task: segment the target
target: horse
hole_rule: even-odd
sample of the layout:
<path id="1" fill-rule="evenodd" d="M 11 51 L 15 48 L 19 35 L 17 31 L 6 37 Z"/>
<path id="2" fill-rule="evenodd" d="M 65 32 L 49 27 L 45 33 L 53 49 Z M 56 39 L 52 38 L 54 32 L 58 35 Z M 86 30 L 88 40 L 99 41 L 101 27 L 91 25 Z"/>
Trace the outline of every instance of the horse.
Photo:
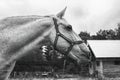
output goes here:
<path id="1" fill-rule="evenodd" d="M 33 50 L 36 49 L 40 42 L 48 38 L 54 47 L 54 49 L 74 60 L 79 64 L 84 62 L 85 63 L 90 61 L 89 57 L 90 51 L 88 47 L 83 41 L 75 32 L 72 28 L 72 24 L 71 26 L 63 17 L 65 13 L 66 9 L 67 8 L 65 8 L 56 15 L 38 16 L 38 15 L 20 16 L 14 16 L 5 18 L 1 20 L 0 21 L 0 80 L 6 80 L 10 77 L 9 76 L 15 65 L 15 62 L 23 56 L 27 54 Z"/>

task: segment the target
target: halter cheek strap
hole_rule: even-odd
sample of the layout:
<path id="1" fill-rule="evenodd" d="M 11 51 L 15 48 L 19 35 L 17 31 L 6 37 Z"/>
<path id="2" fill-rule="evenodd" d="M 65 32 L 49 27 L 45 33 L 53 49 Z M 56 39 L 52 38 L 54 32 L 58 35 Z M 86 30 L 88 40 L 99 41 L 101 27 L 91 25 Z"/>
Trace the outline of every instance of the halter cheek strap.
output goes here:
<path id="1" fill-rule="evenodd" d="M 59 25 L 58 26 L 57 21 L 54 17 L 53 19 L 54 23 L 56 32 L 56 36 L 54 42 L 54 49 L 55 49 L 59 50 L 57 48 L 57 44 L 59 37 L 60 37 L 67 41 L 70 45 L 67 50 L 67 51 L 64 52 L 67 53 L 63 55 L 68 55 L 69 53 L 72 49 L 74 45 L 78 44 L 82 44 L 84 42 L 82 41 L 72 41 L 61 33 L 60 32 L 58 27 Z M 61 52 L 61 51 L 60 50 L 60 52 Z M 63 53 L 63 52 L 62 51 L 62 53 Z"/>

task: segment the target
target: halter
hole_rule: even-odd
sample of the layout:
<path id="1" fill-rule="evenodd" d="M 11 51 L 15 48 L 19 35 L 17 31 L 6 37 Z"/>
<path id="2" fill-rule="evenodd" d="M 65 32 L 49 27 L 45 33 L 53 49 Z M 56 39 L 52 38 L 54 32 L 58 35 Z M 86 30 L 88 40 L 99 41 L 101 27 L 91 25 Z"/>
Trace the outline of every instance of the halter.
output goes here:
<path id="1" fill-rule="evenodd" d="M 60 32 L 58 27 L 59 25 L 58 26 L 57 21 L 54 17 L 53 19 L 55 26 L 56 32 L 56 36 L 54 42 L 54 49 L 56 49 L 59 36 L 60 37 L 61 37 L 69 43 L 70 45 L 66 51 L 65 53 L 67 54 L 63 54 L 67 56 L 72 49 L 74 45 L 79 44 L 85 43 L 82 41 L 72 41 L 61 33 Z"/>

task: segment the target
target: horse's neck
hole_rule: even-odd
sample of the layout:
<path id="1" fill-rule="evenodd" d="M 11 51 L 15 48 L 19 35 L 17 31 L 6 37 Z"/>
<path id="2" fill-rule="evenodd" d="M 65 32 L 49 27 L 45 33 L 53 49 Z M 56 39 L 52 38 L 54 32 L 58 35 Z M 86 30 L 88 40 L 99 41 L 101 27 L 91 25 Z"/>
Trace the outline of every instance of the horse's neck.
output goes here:
<path id="1" fill-rule="evenodd" d="M 15 65 L 15 61 L 11 62 L 10 64 L 6 64 L 3 68 L 0 69 L 0 80 L 7 80 L 9 78 L 12 71 Z"/>
<path id="2" fill-rule="evenodd" d="M 51 18 L 41 18 L 43 19 L 38 19 L 35 21 L 29 22 L 25 24 L 13 26 L 9 27 L 10 24 L 4 27 L 4 29 L 0 29 L 0 58 L 3 58 L 1 59 L 0 60 L 0 69 L 6 68 L 4 67 L 8 64 L 9 64 L 15 60 L 28 53 L 39 45 L 39 41 L 40 43 L 45 37 L 49 35 L 50 32 L 52 27 L 52 23 L 53 23 Z M 14 22 L 15 21 L 11 22 L 14 23 Z M 0 24 L 0 25 L 4 25 L 2 24 Z"/>
<path id="3" fill-rule="evenodd" d="M 9 26 L 5 28 L 6 29 L 0 30 L 0 41 L 1 39 L 0 44 L 1 44 L 0 47 L 0 54 L 2 50 L 2 54 L 3 53 L 7 50 L 14 50 L 14 48 L 18 49 L 22 47 L 23 48 L 24 46 L 29 44 L 30 43 L 35 41 L 39 38 L 43 39 L 42 38 L 46 35 L 48 35 L 47 32 L 51 29 L 49 28 L 52 28 L 47 26 L 51 25 L 51 19 L 47 18 L 42 18 L 44 19 L 39 19 L 35 21 L 33 21 L 23 25 L 22 23 L 22 25 L 18 25 L 9 27 L 10 24 L 6 26 Z M 1 23 L 0 25 L 2 25 Z"/>
<path id="4" fill-rule="evenodd" d="M 8 17 L 4 19 L 0 20 L 0 30 L 3 29 L 7 28 L 8 27 L 13 27 L 16 26 L 14 27 L 21 25 L 23 25 L 36 20 L 44 18 L 45 17 L 39 16 L 14 16 L 12 17 Z"/>

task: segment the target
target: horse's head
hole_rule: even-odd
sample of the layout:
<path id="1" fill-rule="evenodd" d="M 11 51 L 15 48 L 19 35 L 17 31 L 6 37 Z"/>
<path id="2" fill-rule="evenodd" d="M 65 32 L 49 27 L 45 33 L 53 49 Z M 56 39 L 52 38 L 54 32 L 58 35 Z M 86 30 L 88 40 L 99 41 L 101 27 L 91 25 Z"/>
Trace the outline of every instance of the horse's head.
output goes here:
<path id="1" fill-rule="evenodd" d="M 53 25 L 54 25 L 51 31 L 49 36 L 52 43 L 55 49 L 59 51 L 65 55 L 66 55 L 71 58 L 78 62 L 79 63 L 88 62 L 90 61 L 89 58 L 90 51 L 88 47 L 87 46 L 77 34 L 73 31 L 72 26 L 68 23 L 67 22 L 63 17 L 65 12 L 66 8 L 63 10 L 55 16 L 52 16 L 53 21 Z"/>

